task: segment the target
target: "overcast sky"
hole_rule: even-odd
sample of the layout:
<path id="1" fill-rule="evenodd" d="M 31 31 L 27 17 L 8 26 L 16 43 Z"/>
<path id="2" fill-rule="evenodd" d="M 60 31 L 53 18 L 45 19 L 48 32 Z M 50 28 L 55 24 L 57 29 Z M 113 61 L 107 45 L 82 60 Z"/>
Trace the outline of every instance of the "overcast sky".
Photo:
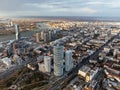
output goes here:
<path id="1" fill-rule="evenodd" d="M 1 0 L 0 3 L 0 16 L 107 16 L 116 17 L 120 17 L 120 0 Z"/>

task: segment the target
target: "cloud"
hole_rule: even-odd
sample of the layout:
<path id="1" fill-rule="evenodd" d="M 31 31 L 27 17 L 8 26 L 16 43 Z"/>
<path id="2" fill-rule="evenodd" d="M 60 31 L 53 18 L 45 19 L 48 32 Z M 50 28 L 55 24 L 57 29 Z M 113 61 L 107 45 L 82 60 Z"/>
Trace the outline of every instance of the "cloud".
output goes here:
<path id="1" fill-rule="evenodd" d="M 66 12 L 79 13 L 79 12 L 88 13 L 89 14 L 90 12 L 90 14 L 98 12 L 97 11 L 97 10 L 86 7 L 71 7 L 69 6 L 70 7 L 65 6 L 67 7 L 61 6 L 56 5 L 60 3 L 54 4 L 56 3 L 52 4 L 54 3 L 51 4 L 51 3 L 46 4 L 48 3 L 41 3 L 43 4 L 37 3 L 28 3 L 24 5 L 26 5 L 34 8 L 35 7 L 40 8 L 47 9 L 53 12 Z"/>
<path id="2" fill-rule="evenodd" d="M 42 8 L 48 8 L 46 9 L 54 8 L 56 6 L 45 4 L 46 3 L 39 4 L 41 3 L 28 3 L 23 5 L 28 6 L 35 8 L 33 7 Z"/>
<path id="3" fill-rule="evenodd" d="M 120 7 L 120 0 L 113 0 L 115 1 L 111 0 L 1 0 L 0 5 L 0 15 L 47 15 L 45 16 L 50 15 L 56 16 L 63 15 L 67 15 L 65 16 L 74 15 L 72 16 L 80 15 L 84 16 L 85 15 L 90 15 L 103 16 L 112 15 L 116 16 L 117 14 L 119 17 L 120 11 L 119 13 Z"/>
<path id="4" fill-rule="evenodd" d="M 109 3 L 109 7 L 114 8 L 120 8 L 120 1 L 117 0 L 117 2 L 113 2 L 113 1 Z"/>
<path id="5" fill-rule="evenodd" d="M 97 10 L 85 7 L 86 8 L 80 8 L 80 10 L 81 12 L 90 13 L 92 14 L 97 12 Z"/>
<path id="6" fill-rule="evenodd" d="M 85 3 L 86 5 L 90 5 L 93 6 L 91 5 L 96 6 L 100 6 L 102 9 L 102 6 L 105 6 L 107 8 L 120 8 L 120 0 L 113 0 L 115 1 L 111 0 L 108 1 L 106 0 L 107 1 L 103 0 L 101 1 L 90 1 Z"/>
<path id="7" fill-rule="evenodd" d="M 101 1 L 89 1 L 91 2 L 86 2 L 86 5 L 104 5 L 109 4 Z"/>

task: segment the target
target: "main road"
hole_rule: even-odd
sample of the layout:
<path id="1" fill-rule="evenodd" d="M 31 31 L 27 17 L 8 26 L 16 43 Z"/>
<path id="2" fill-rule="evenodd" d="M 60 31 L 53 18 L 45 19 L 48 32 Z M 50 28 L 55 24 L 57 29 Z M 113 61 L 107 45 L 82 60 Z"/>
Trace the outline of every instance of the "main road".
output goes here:
<path id="1" fill-rule="evenodd" d="M 97 56 L 101 51 L 102 49 L 103 51 L 103 48 L 109 44 L 111 42 L 112 42 L 113 39 L 119 35 L 119 32 L 117 35 L 113 36 L 104 44 L 100 47 L 99 46 L 99 50 L 98 48 L 92 55 L 85 57 L 87 58 L 82 59 L 82 61 L 78 63 L 78 65 L 69 72 L 62 77 L 62 78 L 55 82 L 51 83 L 51 85 L 46 89 L 49 90 L 58 90 L 62 89 L 65 85 L 65 84 L 68 79 L 69 78 L 75 74 L 76 73 L 77 73 L 80 68 L 84 65 L 88 63 L 91 58 L 92 60 L 92 58 Z"/>

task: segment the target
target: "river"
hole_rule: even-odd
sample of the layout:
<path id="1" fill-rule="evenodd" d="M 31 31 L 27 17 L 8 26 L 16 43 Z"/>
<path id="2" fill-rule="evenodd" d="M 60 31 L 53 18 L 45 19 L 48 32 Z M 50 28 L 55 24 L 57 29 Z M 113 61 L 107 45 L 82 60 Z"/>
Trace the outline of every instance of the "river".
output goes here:
<path id="1" fill-rule="evenodd" d="M 46 26 L 46 24 L 42 23 L 38 23 L 39 26 L 40 24 L 40 29 L 31 31 L 22 32 L 21 35 L 23 37 L 32 37 L 35 32 L 38 32 L 42 30 L 42 29 L 45 30 L 43 29 L 48 28 L 50 27 Z M 0 42 L 10 40 L 15 39 L 15 34 L 12 34 L 8 35 L 0 35 Z"/>

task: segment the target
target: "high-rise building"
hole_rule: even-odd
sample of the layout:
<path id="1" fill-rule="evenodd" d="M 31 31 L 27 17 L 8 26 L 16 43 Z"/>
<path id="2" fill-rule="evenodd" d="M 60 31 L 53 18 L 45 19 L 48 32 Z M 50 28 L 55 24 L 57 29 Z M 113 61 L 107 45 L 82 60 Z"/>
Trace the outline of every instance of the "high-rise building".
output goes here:
<path id="1" fill-rule="evenodd" d="M 11 20 L 10 24 L 11 28 L 13 26 L 13 22 Z"/>
<path id="2" fill-rule="evenodd" d="M 41 31 L 40 35 L 40 39 L 43 40 L 44 40 L 44 31 Z"/>
<path id="3" fill-rule="evenodd" d="M 52 39 L 52 34 L 50 29 L 48 33 L 49 33 L 49 41 L 53 40 Z"/>
<path id="4" fill-rule="evenodd" d="M 16 35 L 16 40 L 20 40 L 21 38 L 19 27 L 18 25 L 15 25 Z"/>
<path id="5" fill-rule="evenodd" d="M 9 57 L 12 55 L 12 44 L 10 44 L 7 48 L 7 53 Z"/>
<path id="6" fill-rule="evenodd" d="M 40 42 L 40 37 L 39 33 L 36 33 L 36 42 Z"/>
<path id="7" fill-rule="evenodd" d="M 51 40 L 55 40 L 54 34 L 55 35 L 52 29 L 51 31 Z"/>
<path id="8" fill-rule="evenodd" d="M 44 35 L 44 42 L 50 41 L 49 40 L 49 36 L 47 32 L 45 32 Z"/>
<path id="9" fill-rule="evenodd" d="M 55 30 L 53 30 L 54 38 L 55 40 L 57 36 L 56 34 L 58 32 Z"/>
<path id="10" fill-rule="evenodd" d="M 59 45 L 55 46 L 54 47 L 54 51 L 53 49 L 54 53 L 54 74 L 55 76 L 59 76 L 63 75 L 63 59 L 64 47 Z"/>
<path id="11" fill-rule="evenodd" d="M 65 53 L 65 71 L 68 71 L 72 69 L 73 67 L 73 61 L 72 54 L 72 50 L 67 50 Z"/>
<path id="12" fill-rule="evenodd" d="M 46 72 L 49 72 L 50 74 L 51 70 L 51 57 L 47 56 L 44 56 L 44 63 Z"/>

